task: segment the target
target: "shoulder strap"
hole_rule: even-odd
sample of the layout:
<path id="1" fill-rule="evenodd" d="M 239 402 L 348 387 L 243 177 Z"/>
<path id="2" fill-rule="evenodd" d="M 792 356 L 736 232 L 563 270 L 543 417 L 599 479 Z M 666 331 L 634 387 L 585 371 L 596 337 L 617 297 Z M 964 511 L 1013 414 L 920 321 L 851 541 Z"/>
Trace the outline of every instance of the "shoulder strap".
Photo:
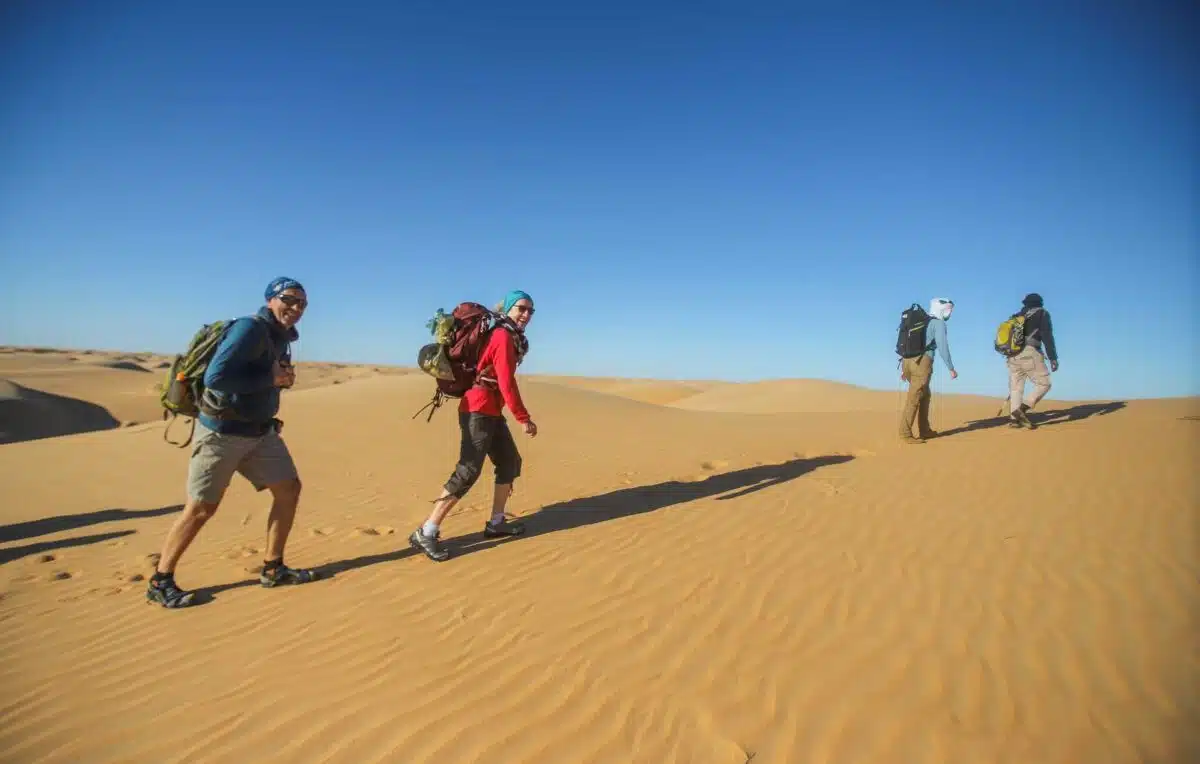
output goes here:
<path id="1" fill-rule="evenodd" d="M 253 313 L 251 318 L 261 325 L 263 330 L 262 337 L 265 346 L 264 350 L 268 355 L 272 363 L 278 360 L 286 360 L 290 362 L 290 341 L 285 341 L 285 350 L 281 353 L 276 353 L 276 343 L 272 340 L 273 328 L 267 318 L 258 313 Z"/>

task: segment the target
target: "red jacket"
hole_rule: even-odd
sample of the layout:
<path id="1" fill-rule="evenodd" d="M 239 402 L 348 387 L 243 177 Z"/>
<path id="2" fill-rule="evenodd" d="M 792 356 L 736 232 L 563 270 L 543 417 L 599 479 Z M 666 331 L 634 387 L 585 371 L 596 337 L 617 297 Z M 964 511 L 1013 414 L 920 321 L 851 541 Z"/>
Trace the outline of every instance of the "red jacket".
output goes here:
<path id="1" fill-rule="evenodd" d="M 524 424 L 530 420 L 530 415 L 523 403 L 515 377 L 517 362 L 516 351 L 512 335 L 506 329 L 498 328 L 493 330 L 477 364 L 480 378 L 494 380 L 485 384 L 478 384 L 470 388 L 460 401 L 459 411 L 500 416 L 506 404 L 518 422 Z"/>

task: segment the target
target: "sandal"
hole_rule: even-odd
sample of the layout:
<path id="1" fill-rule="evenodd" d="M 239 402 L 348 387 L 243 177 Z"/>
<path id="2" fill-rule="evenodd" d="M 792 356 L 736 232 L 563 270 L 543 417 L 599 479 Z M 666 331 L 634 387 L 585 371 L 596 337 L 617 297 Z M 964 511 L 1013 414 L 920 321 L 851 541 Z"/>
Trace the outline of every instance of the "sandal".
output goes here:
<path id="1" fill-rule="evenodd" d="M 165 608 L 172 609 L 182 608 L 191 605 L 196 592 L 182 590 L 174 581 L 173 574 L 160 577 L 152 577 L 147 586 L 146 597 L 147 603 L 156 603 L 161 605 Z"/>
<path id="2" fill-rule="evenodd" d="M 312 582 L 319 578 L 317 571 L 306 569 L 296 569 L 285 566 L 282 561 L 265 563 L 259 579 L 262 586 L 269 588 L 284 584 L 300 584 Z"/>

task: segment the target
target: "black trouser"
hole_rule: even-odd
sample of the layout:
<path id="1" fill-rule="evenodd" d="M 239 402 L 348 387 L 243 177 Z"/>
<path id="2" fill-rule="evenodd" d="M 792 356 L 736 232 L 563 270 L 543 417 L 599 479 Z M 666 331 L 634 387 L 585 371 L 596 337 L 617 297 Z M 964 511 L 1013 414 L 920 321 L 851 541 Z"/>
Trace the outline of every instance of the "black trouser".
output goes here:
<path id="1" fill-rule="evenodd" d="M 503 485 L 512 483 L 521 473 L 522 460 L 505 418 L 475 413 L 460 413 L 459 418 L 461 437 L 459 462 L 445 485 L 445 490 L 460 499 L 468 492 L 480 476 L 485 458 L 490 458 L 495 468 L 495 479 L 497 484 Z"/>

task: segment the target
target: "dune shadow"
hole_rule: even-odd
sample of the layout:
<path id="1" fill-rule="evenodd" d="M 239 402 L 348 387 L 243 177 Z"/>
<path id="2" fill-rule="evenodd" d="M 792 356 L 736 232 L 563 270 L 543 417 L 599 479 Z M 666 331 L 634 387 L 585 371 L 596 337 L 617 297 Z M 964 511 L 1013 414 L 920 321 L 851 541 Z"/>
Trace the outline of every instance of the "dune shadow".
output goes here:
<path id="1" fill-rule="evenodd" d="M 65 531 L 107 522 L 160 516 L 183 510 L 183 505 L 178 504 L 159 508 L 146 510 L 107 509 L 84 513 L 56 516 L 0 526 L 0 542 L 17 541 L 57 532 Z"/>
<path id="2" fill-rule="evenodd" d="M 1126 401 L 1114 401 L 1105 403 L 1081 404 L 1067 408 L 1054 409 L 1043 412 L 1031 411 L 1028 416 L 1032 423 L 1039 428 L 1087 419 L 1093 416 L 1109 414 L 1127 407 Z M 938 439 L 966 432 L 990 429 L 1009 425 L 1010 420 L 1007 414 L 989 418 L 969 421 L 963 425 L 941 433 Z"/>
<path id="3" fill-rule="evenodd" d="M 0 381 L 0 444 L 8 444 L 101 430 L 116 429 L 121 424 L 106 408 L 94 403 L 24 387 L 10 381 Z"/>
<path id="4" fill-rule="evenodd" d="M 114 539 L 134 534 L 134 529 L 98 534 L 35 543 L 14 547 L 0 548 L 0 564 L 4 564 L 29 555 L 40 554 L 60 549 L 82 546 Z"/>

